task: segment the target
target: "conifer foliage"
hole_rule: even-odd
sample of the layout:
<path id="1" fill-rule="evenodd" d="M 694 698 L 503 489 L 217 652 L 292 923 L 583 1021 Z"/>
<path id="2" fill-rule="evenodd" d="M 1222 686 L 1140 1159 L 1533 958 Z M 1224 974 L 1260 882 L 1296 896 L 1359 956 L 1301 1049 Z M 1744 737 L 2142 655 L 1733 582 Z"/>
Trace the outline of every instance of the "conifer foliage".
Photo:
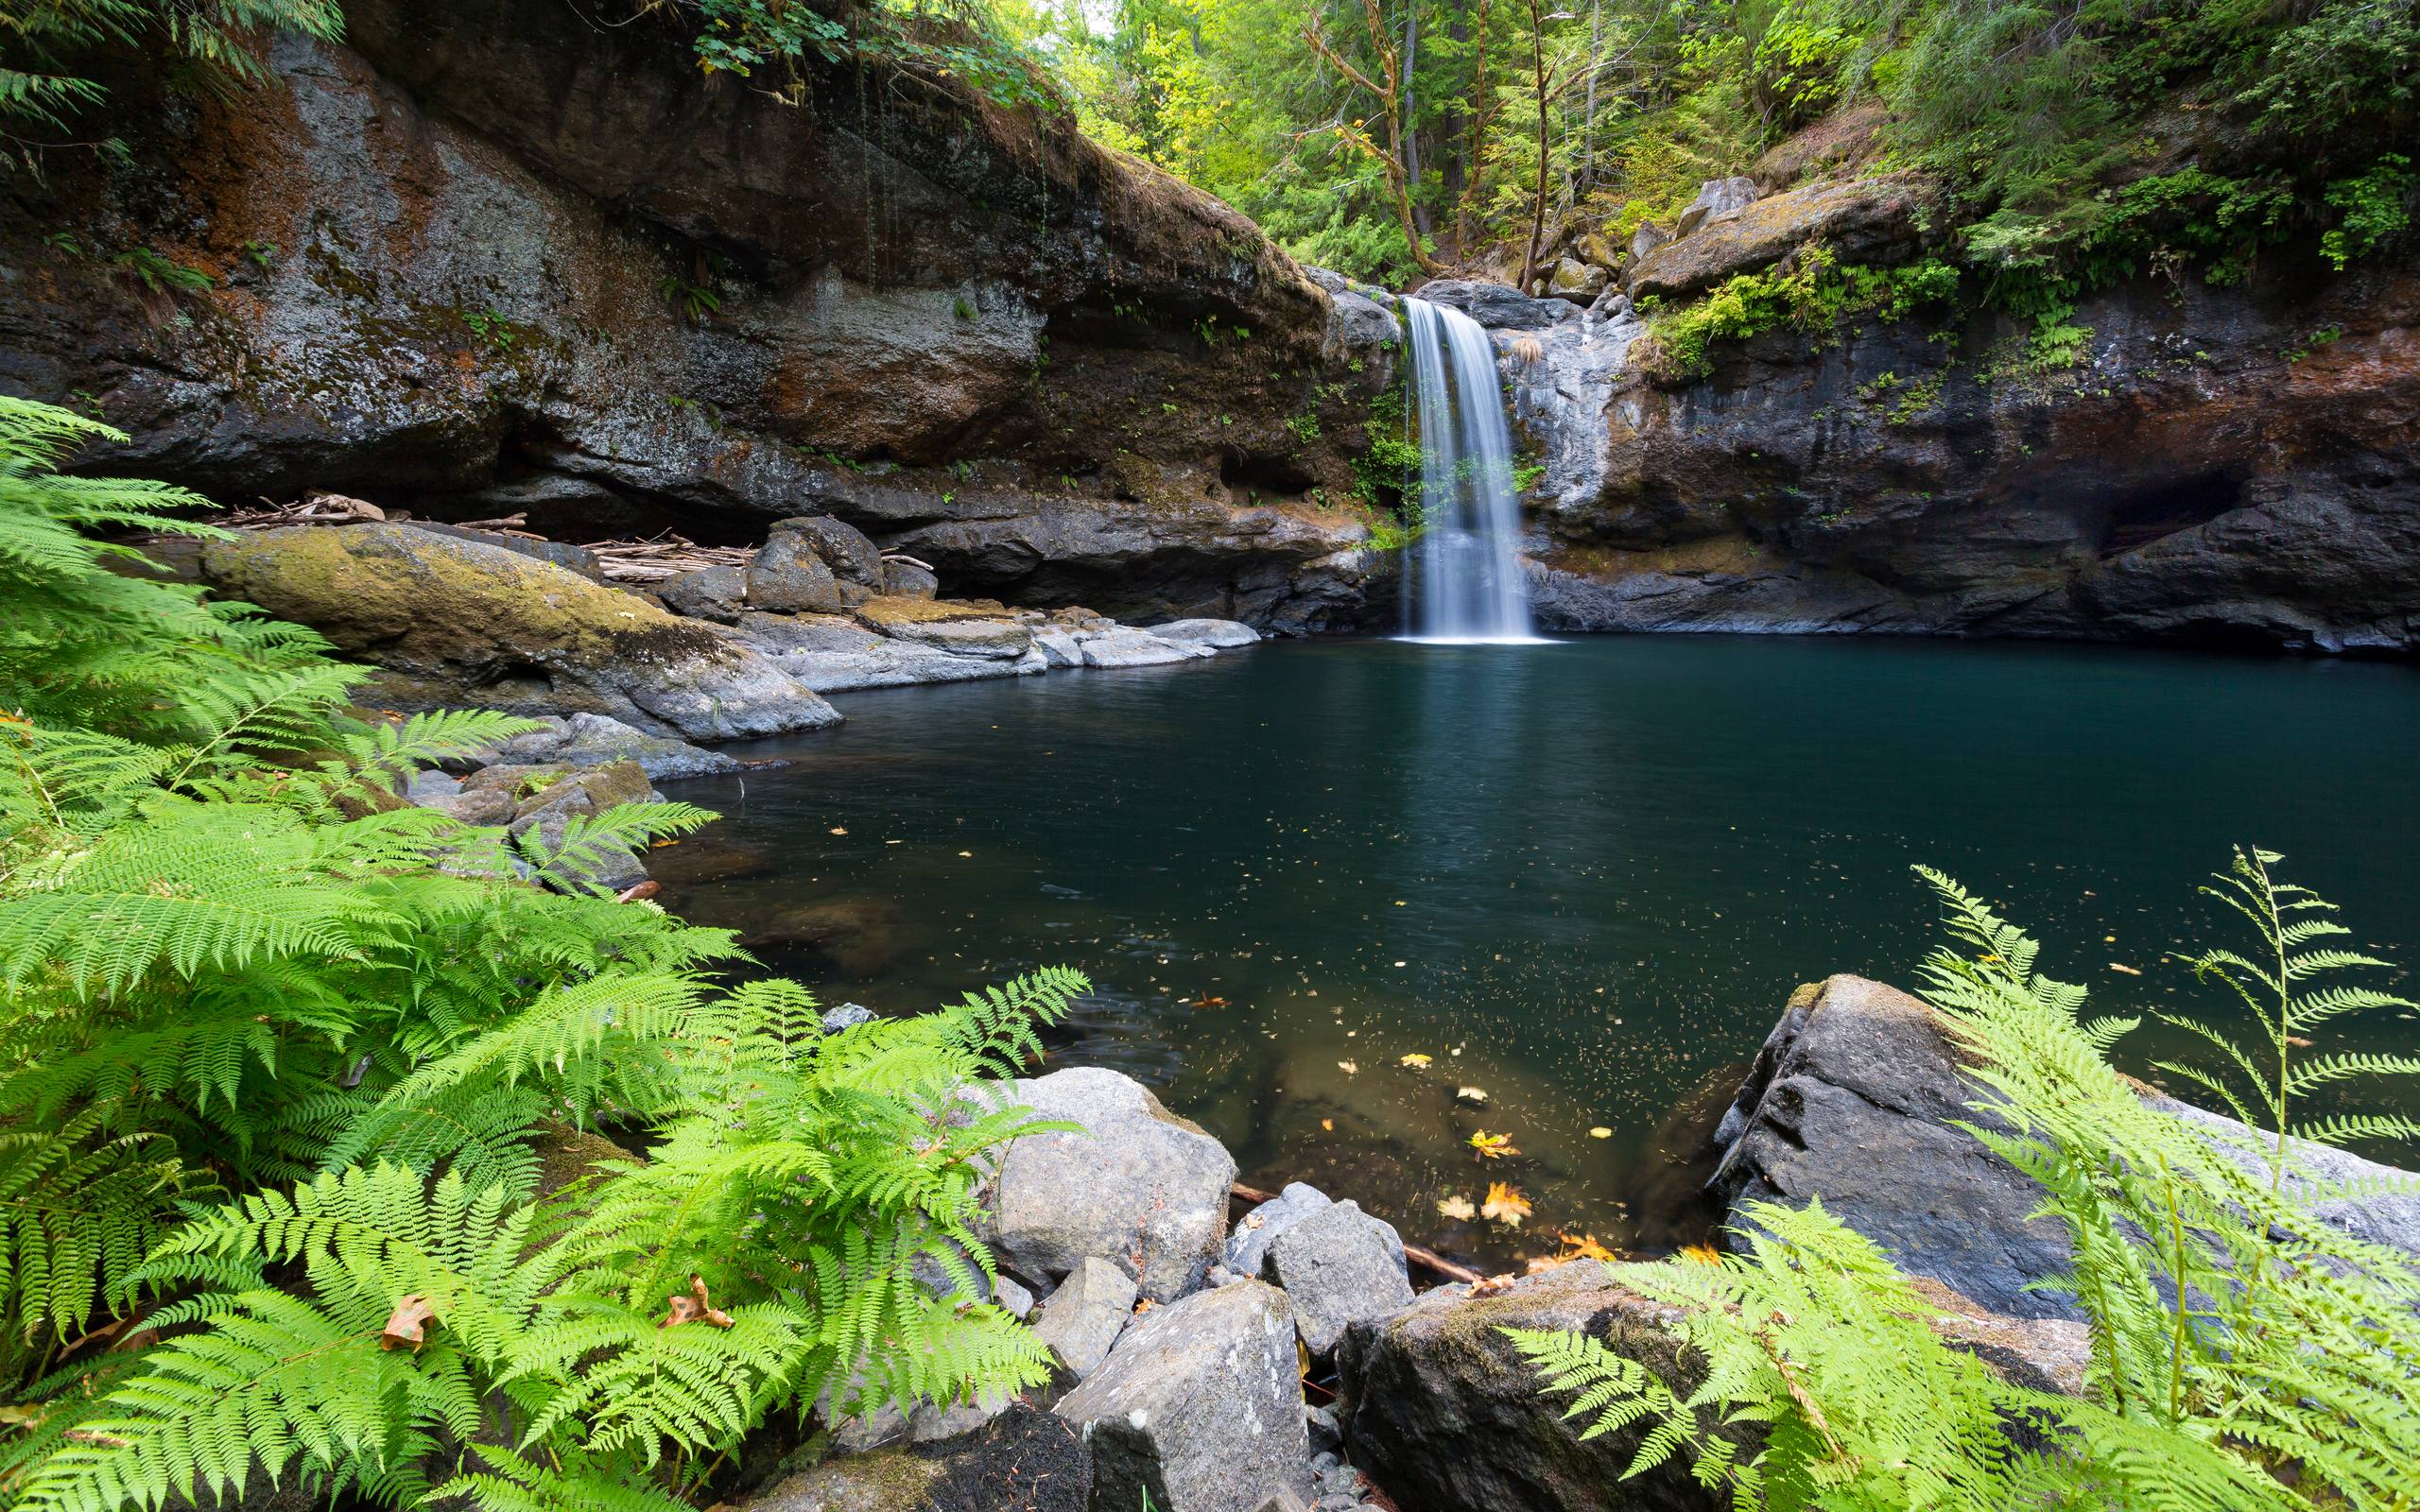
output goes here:
<path id="1" fill-rule="evenodd" d="M 1747 1506 L 1855 1508 L 2150 1507 L 2235 1512 L 2256 1508 L 2410 1509 L 2420 1435 L 2420 1261 L 2331 1225 L 2324 1215 L 2345 1199 L 2420 1193 L 2420 1179 L 2338 1180 L 2319 1168 L 2324 1146 L 2348 1138 L 2410 1139 L 2411 1121 L 2391 1115 L 2296 1118 L 2295 1098 L 2363 1077 L 2420 1074 L 2411 1057 L 2356 1054 L 2303 1057 L 2311 1030 L 2362 1009 L 2411 1007 L 2392 994 L 2325 979 L 2384 963 L 2328 943 L 2345 933 L 2325 902 L 2274 877 L 2276 853 L 2250 850 L 2209 889 L 2254 927 L 2254 947 L 2205 954 L 2196 969 L 2231 986 L 2261 1035 L 2249 1050 L 2219 1026 L 2164 1016 L 2216 1050 L 2220 1072 L 2170 1067 L 2243 1118 L 2231 1125 L 2148 1097 L 2105 1058 L 2137 1019 L 2084 1019 L 2085 989 L 2038 974 L 2039 945 L 1945 877 L 1927 871 L 1964 954 L 1944 949 L 1925 968 L 1927 995 L 1970 1058 L 1981 1092 L 1965 1130 L 2042 1186 L 2041 1213 L 2064 1227 L 2073 1253 L 2068 1273 L 2036 1284 L 2075 1298 L 2088 1322 L 2093 1353 L 2083 1394 L 2071 1397 L 2014 1386 L 1933 1332 L 1938 1313 L 1878 1249 L 1821 1209 L 1746 1204 L 1742 1252 L 1716 1262 L 1614 1265 L 1620 1284 L 1683 1310 L 1674 1328 L 1703 1377 L 1686 1393 L 1584 1336 L 1515 1331 L 1515 1341 L 1594 1435 L 1646 1423 L 1632 1474 L 1679 1457 L 1700 1482 Z"/>
<path id="2" fill-rule="evenodd" d="M 265 1478 L 398 1506 L 435 1494 L 495 1512 L 674 1506 L 770 1414 L 951 1401 L 1044 1378 L 1045 1349 L 990 1299 L 989 1253 L 970 1230 L 984 1152 L 1037 1125 L 1003 1094 L 1085 980 L 1045 970 L 933 1014 L 826 1033 L 804 988 L 721 974 L 746 962 L 730 936 L 601 893 L 589 882 L 602 854 L 696 828 L 712 816 L 682 804 L 626 805 L 570 830 L 552 848 L 398 802 L 412 772 L 529 728 L 490 713 L 438 713 L 373 726 L 341 706 L 359 671 L 328 662 L 315 637 L 175 584 L 115 573 L 95 530 L 207 531 L 176 520 L 194 496 L 143 481 L 59 475 L 69 447 L 104 430 L 68 412 L 0 399 L 0 1370 L 11 1391 L 0 1490 L 16 1506 L 94 1512 L 234 1494 Z M 567 1125 L 609 1128 L 643 1149 L 547 1191 L 533 1140 Z"/>

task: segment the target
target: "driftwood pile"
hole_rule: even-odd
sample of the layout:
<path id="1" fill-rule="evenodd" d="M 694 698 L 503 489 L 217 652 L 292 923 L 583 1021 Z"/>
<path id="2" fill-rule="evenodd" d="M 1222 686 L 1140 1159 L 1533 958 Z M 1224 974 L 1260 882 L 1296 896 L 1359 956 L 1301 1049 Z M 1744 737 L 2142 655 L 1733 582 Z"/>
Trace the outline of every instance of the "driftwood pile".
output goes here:
<path id="1" fill-rule="evenodd" d="M 582 548 L 593 555 L 607 581 L 644 584 L 660 582 L 684 573 L 718 565 L 746 566 L 753 554 L 752 548 L 705 546 L 668 531 L 644 541 L 607 541 L 584 543 Z"/>
<path id="2" fill-rule="evenodd" d="M 687 572 L 718 565 L 746 565 L 752 554 L 750 548 L 701 545 L 672 531 L 643 540 L 610 540 L 583 543 L 608 582 L 652 585 Z M 408 522 L 413 518 L 407 511 L 385 509 L 362 500 L 324 490 L 309 490 L 296 500 L 281 504 L 264 497 L 257 507 L 225 510 L 210 522 L 225 528 L 251 531 L 297 525 L 338 526 L 366 522 Z M 458 528 L 484 531 L 533 541 L 549 539 L 527 529 L 525 512 L 502 517 L 458 523 Z"/>

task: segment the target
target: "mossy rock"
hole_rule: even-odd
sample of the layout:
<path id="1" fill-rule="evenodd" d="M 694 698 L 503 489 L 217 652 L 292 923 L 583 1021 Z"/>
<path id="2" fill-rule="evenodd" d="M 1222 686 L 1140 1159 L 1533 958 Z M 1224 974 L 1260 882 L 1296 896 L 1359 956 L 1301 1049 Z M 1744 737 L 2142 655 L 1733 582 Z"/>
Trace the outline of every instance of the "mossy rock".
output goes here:
<path id="1" fill-rule="evenodd" d="M 363 701 L 397 708 L 475 705 L 527 714 L 604 713 L 649 733 L 695 739 L 730 739 L 829 725 L 840 717 L 817 694 L 712 627 L 668 614 L 654 605 L 531 557 L 395 523 L 337 527 L 291 527 L 248 534 L 206 550 L 203 569 L 223 593 L 320 630 L 342 652 L 387 670 L 363 694 Z"/>

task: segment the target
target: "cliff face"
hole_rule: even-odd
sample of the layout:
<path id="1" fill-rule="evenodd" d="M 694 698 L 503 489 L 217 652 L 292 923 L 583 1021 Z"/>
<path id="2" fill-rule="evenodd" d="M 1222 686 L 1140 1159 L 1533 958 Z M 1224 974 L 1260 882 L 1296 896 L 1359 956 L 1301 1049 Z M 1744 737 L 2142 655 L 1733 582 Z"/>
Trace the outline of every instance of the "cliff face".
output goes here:
<path id="1" fill-rule="evenodd" d="M 1350 488 L 1360 421 L 1392 360 L 1242 215 L 1170 179 L 1082 140 L 1064 112 L 991 103 L 959 79 L 902 67 L 823 68 L 794 105 L 734 82 L 701 83 L 683 36 L 650 16 L 594 28 L 547 0 L 357 0 L 344 48 L 279 41 L 273 88 L 225 101 L 171 94 L 137 61 L 111 78 L 132 164 L 62 156 L 45 183 L 13 176 L 0 248 L 0 386 L 95 408 L 134 440 L 90 464 L 171 476 L 233 502 L 325 487 L 456 520 L 527 511 L 532 528 L 578 538 L 664 526 L 743 541 L 781 515 L 834 512 L 940 567 L 947 588 L 1119 611 L 1231 613 L 1304 628 L 1349 620 L 1366 572 L 1359 519 L 1319 502 Z M 165 283 L 149 255 L 212 275 L 206 289 Z"/>
<path id="2" fill-rule="evenodd" d="M 1693 382 L 1657 382 L 1642 370 L 1646 327 L 1629 314 L 1498 331 L 1517 412 L 1547 466 L 1533 547 L 1541 620 L 1563 628 L 1856 631 L 2060 637 L 2408 653 L 2420 647 L 2420 276 L 2408 259 L 2336 276 L 2307 248 L 2286 246 L 2243 287 L 2146 279 L 2083 301 L 2069 320 L 2087 331 L 2073 365 L 2027 364 L 2022 325 L 1983 313 L 1860 324 L 1813 336 L 1787 331 L 1715 345 L 1713 372 Z"/>

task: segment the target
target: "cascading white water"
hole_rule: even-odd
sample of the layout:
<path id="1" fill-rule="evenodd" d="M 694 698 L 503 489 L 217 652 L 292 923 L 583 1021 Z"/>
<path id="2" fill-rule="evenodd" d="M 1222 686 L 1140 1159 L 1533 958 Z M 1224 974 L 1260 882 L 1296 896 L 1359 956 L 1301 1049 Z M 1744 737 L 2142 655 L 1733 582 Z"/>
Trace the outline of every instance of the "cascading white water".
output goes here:
<path id="1" fill-rule="evenodd" d="M 1405 580 L 1406 624 L 1409 640 L 1452 644 L 1527 642 L 1533 638 L 1525 583 L 1515 553 L 1521 519 L 1513 483 L 1511 439 L 1491 344 L 1483 329 L 1466 314 L 1414 298 L 1405 298 L 1421 450 L 1420 536 L 1407 551 Z"/>

